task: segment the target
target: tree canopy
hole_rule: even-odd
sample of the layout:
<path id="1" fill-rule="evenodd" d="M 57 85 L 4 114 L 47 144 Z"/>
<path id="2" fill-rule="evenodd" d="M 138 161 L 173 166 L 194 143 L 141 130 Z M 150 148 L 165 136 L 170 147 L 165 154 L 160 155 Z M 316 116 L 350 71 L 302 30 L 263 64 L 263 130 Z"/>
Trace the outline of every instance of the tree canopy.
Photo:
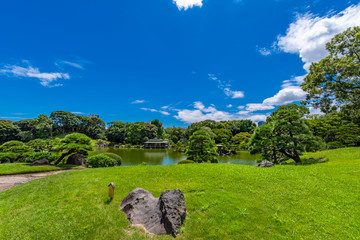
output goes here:
<path id="1" fill-rule="evenodd" d="M 358 109 L 360 105 L 360 27 L 350 28 L 343 32 L 334 36 L 330 42 L 326 44 L 326 48 L 329 53 L 330 54 L 319 62 L 313 63 L 310 67 L 310 71 L 304 80 L 302 87 L 307 93 L 306 103 L 310 104 L 326 113 L 330 112 L 333 108 L 337 107 L 333 105 L 351 105 Z"/>

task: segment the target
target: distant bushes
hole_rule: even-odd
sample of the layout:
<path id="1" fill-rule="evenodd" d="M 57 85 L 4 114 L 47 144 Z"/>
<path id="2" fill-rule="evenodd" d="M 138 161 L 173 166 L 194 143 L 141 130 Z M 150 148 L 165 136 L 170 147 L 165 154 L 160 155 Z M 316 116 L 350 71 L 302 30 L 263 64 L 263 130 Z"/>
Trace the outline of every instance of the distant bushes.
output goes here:
<path id="1" fill-rule="evenodd" d="M 29 155 L 25 158 L 25 162 L 29 163 L 33 163 L 33 162 L 44 158 L 48 160 L 50 162 L 52 162 L 58 159 L 58 155 L 51 152 L 35 152 L 28 154 Z"/>
<path id="2" fill-rule="evenodd" d="M 177 163 L 179 164 L 185 164 L 196 163 L 192 160 L 182 160 Z"/>
<path id="3" fill-rule="evenodd" d="M 104 154 L 97 154 L 99 155 L 92 156 L 87 159 L 87 164 L 92 167 L 94 168 L 103 167 L 110 167 L 117 166 L 118 164 L 117 160 L 116 160 L 113 158 Z"/>

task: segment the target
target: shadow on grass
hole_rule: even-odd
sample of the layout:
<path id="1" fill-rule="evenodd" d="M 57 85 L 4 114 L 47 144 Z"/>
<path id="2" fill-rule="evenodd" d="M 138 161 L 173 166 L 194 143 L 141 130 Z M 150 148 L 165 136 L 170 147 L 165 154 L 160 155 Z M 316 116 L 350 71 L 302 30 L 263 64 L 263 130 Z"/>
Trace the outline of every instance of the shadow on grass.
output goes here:
<path id="1" fill-rule="evenodd" d="M 303 161 L 300 163 L 291 162 L 289 163 L 282 163 L 282 165 L 309 165 L 323 163 L 328 162 L 328 159 L 326 157 L 322 156 L 320 157 L 314 157 L 304 158 L 300 159 Z"/>

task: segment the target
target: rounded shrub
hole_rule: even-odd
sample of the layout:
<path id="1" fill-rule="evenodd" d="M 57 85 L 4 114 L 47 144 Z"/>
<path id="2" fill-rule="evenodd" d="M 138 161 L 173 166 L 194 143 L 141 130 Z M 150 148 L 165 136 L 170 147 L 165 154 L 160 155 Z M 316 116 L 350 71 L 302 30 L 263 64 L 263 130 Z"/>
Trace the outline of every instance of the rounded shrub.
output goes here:
<path id="1" fill-rule="evenodd" d="M 88 158 L 86 162 L 88 163 L 86 164 L 94 168 L 103 167 L 112 167 L 118 165 L 116 160 L 115 159 L 108 156 L 104 154 L 97 154 L 99 155 L 95 155 Z"/>
<path id="2" fill-rule="evenodd" d="M 58 159 L 58 155 L 55 154 L 51 152 L 32 152 L 34 153 L 30 153 L 25 159 L 25 162 L 32 163 L 35 161 L 46 158 L 49 162 L 52 162 Z"/>
<path id="3" fill-rule="evenodd" d="M 121 156 L 118 155 L 114 153 L 106 152 L 104 153 L 102 153 L 102 154 L 110 157 L 116 160 L 117 161 L 117 165 L 121 165 L 122 164 L 122 160 Z"/>
<path id="4" fill-rule="evenodd" d="M 182 160 L 177 163 L 179 164 L 185 164 L 196 163 L 192 160 Z"/>

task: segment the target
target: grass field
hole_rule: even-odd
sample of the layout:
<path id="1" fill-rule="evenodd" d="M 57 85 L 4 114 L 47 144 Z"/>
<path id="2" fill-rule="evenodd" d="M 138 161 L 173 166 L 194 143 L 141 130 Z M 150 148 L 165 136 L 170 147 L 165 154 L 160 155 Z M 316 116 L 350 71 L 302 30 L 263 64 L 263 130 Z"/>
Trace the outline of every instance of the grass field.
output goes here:
<path id="1" fill-rule="evenodd" d="M 342 239 L 360 239 L 360 148 L 348 148 L 310 154 L 305 157 L 326 156 L 329 162 L 307 165 L 283 165 L 270 168 L 260 168 L 249 166 L 222 164 L 193 164 L 162 166 L 139 166 L 91 169 L 62 173 L 45 178 L 32 181 L 0 193 L 0 239 L 150 239 L 142 230 L 130 227 L 125 215 L 119 209 L 120 201 L 137 186 L 150 191 L 157 198 L 163 190 L 178 188 L 184 192 L 188 214 L 181 232 L 177 239 Z M 116 185 L 114 201 L 109 202 L 107 196 L 107 185 L 112 181 Z M 169 236 L 159 236 L 152 239 L 173 239 Z"/>
<path id="2" fill-rule="evenodd" d="M 26 173 L 43 172 L 50 171 L 63 170 L 77 168 L 81 168 L 81 167 L 73 165 L 56 165 L 58 166 L 53 165 L 33 166 L 31 166 L 27 163 L 3 163 L 5 164 L 0 164 L 0 176 L 3 175 L 8 175 Z"/>

